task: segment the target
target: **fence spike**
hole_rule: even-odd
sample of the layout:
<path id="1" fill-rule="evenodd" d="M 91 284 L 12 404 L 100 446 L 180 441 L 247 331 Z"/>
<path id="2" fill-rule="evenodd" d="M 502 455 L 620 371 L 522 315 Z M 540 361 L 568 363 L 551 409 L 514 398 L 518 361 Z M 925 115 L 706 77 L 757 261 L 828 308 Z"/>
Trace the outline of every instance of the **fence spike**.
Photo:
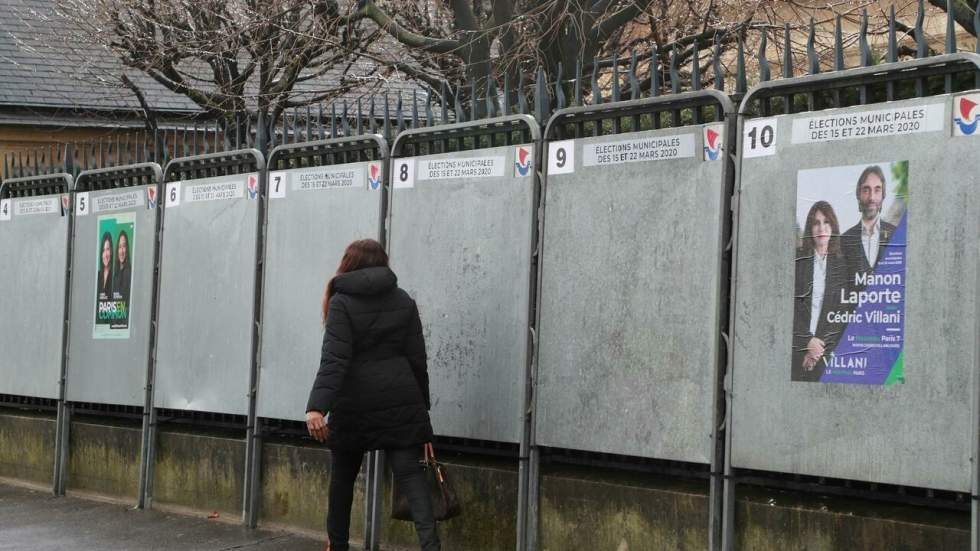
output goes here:
<path id="1" fill-rule="evenodd" d="M 256 148 L 264 154 L 268 154 L 268 143 L 266 137 L 266 128 L 267 126 L 265 118 L 265 111 L 261 109 L 257 111 L 256 124 Z M 323 111 L 322 110 L 322 106 L 318 107 Z"/>
<path id="2" fill-rule="evenodd" d="M 840 71 L 845 69 L 844 50 L 842 32 L 842 16 L 838 13 L 835 17 L 834 42 L 835 62 L 835 70 Z"/>
<path id="3" fill-rule="evenodd" d="M 323 140 L 326 138 L 325 129 L 323 123 L 323 103 L 319 101 L 317 111 L 317 131 L 319 140 Z"/>
<path id="4" fill-rule="evenodd" d="M 633 100 L 639 99 L 640 95 L 640 87 L 637 75 L 637 54 L 635 48 L 631 52 L 631 58 L 628 76 L 630 83 L 630 99 Z"/>
<path id="5" fill-rule="evenodd" d="M 535 84 L 535 117 L 539 124 L 543 124 L 549 115 L 549 99 L 547 93 L 547 76 L 544 68 L 539 66 L 537 72 L 537 76 Z"/>
<path id="6" fill-rule="evenodd" d="M 927 57 L 928 51 L 928 47 L 924 31 L 924 25 L 925 11 L 924 0 L 919 0 L 918 5 L 919 9 L 915 25 L 915 37 L 917 46 L 916 57 L 919 58 L 923 58 Z"/>
<path id="7" fill-rule="evenodd" d="M 448 94 L 448 86 L 446 81 L 441 82 L 441 88 L 440 92 L 441 96 L 441 124 L 448 124 Z"/>
<path id="8" fill-rule="evenodd" d="M 486 82 L 484 104 L 485 104 L 486 116 L 487 118 L 491 118 L 495 116 L 495 111 L 493 101 L 493 94 L 492 85 L 493 79 L 489 75 Z"/>
<path id="9" fill-rule="evenodd" d="M 736 79 L 736 94 L 744 94 L 747 90 L 747 86 L 746 65 L 744 49 L 744 42 L 741 34 L 737 39 L 737 56 Z"/>
<path id="10" fill-rule="evenodd" d="M 583 60 L 577 57 L 576 62 L 575 85 L 575 106 L 583 106 Z"/>
<path id="11" fill-rule="evenodd" d="M 677 65 L 678 63 L 678 51 L 676 43 L 675 43 L 670 52 L 669 65 L 669 70 L 672 93 L 676 94 L 680 92 L 680 82 Z"/>
<path id="12" fill-rule="evenodd" d="M 475 78 L 471 78 L 469 82 L 470 94 L 469 103 L 470 101 L 470 116 L 469 120 L 476 120 L 480 118 L 478 108 L 477 87 Z"/>
<path id="13" fill-rule="evenodd" d="M 612 102 L 619 102 L 621 97 L 620 94 L 619 63 L 618 56 L 618 51 L 613 53 L 612 67 L 613 71 L 612 82 Z"/>
<path id="14" fill-rule="evenodd" d="M 418 128 L 420 119 L 419 114 L 418 106 L 417 89 L 413 88 L 412 93 L 412 128 Z"/>
<path id="15" fill-rule="evenodd" d="M 789 23 L 785 23 L 784 26 L 783 62 L 783 71 L 782 73 L 784 78 L 792 78 L 793 74 L 793 61 L 791 39 L 791 31 Z"/>
<path id="16" fill-rule="evenodd" d="M 362 98 L 358 96 L 356 103 L 355 126 L 355 131 L 357 135 L 363 134 L 363 121 L 364 117 L 363 115 Z"/>
<path id="17" fill-rule="evenodd" d="M 760 82 L 765 82 L 770 80 L 771 74 L 770 66 L 767 57 L 767 32 L 763 31 L 760 42 L 758 53 L 758 58 L 760 74 Z"/>
<path id="18" fill-rule="evenodd" d="M 528 114 L 529 110 L 528 106 L 527 99 L 524 93 L 524 71 L 519 69 L 519 78 L 517 92 L 519 114 Z"/>
<path id="19" fill-rule="evenodd" d="M 388 92 L 389 91 L 385 90 L 384 99 L 384 111 L 385 109 L 384 118 L 384 136 L 386 140 L 390 140 L 392 138 L 391 131 L 391 105 L 388 101 Z"/>
<path id="20" fill-rule="evenodd" d="M 714 77 L 714 88 L 720 91 L 724 91 L 724 76 L 722 71 L 721 60 L 720 33 L 716 32 L 713 38 L 713 46 L 712 61 Z"/>
<path id="21" fill-rule="evenodd" d="M 946 42 L 945 46 L 947 54 L 955 53 L 957 50 L 956 39 L 955 16 L 955 0 L 947 0 L 946 5 L 947 9 Z"/>
<path id="22" fill-rule="evenodd" d="M 592 103 L 595 105 L 602 105 L 602 93 L 598 81 L 599 61 L 597 57 L 593 57 L 593 67 L 591 80 L 592 96 Z"/>
<path id="23" fill-rule="evenodd" d="M 331 103 L 331 138 L 335 140 L 338 136 L 337 120 L 338 120 L 336 109 L 336 102 Z"/>
<path id="24" fill-rule="evenodd" d="M 78 172 L 75 165 L 74 160 L 74 149 L 72 144 L 66 143 L 65 142 L 63 150 L 63 156 L 65 171 L 74 175 L 77 176 Z"/>
<path id="25" fill-rule="evenodd" d="M 311 107 L 308 103 L 306 106 L 305 135 L 305 141 L 313 141 L 312 134 L 312 112 Z M 247 120 L 245 124 L 248 124 Z"/>
<path id="26" fill-rule="evenodd" d="M 510 87 L 509 72 L 505 70 L 503 76 L 504 80 L 503 101 L 503 107 L 504 115 L 511 115 L 511 101 L 510 97 L 511 93 Z"/>
<path id="27" fill-rule="evenodd" d="M 891 4 L 888 20 L 888 45 L 887 60 L 889 63 L 893 63 L 897 62 L 897 46 L 896 23 L 896 18 L 895 5 Z"/>
<path id="28" fill-rule="evenodd" d="M 816 53 L 815 46 L 814 47 L 816 30 L 814 20 L 812 16 L 810 19 L 809 33 L 806 47 L 809 70 L 810 74 L 817 74 L 820 72 L 819 59 Z"/>
<path id="29" fill-rule="evenodd" d="M 398 90 L 398 98 L 395 102 L 395 128 L 400 132 L 405 129 L 405 106 L 402 102 L 402 91 Z"/>
<path id="30" fill-rule="evenodd" d="M 431 88 L 427 88 L 426 93 L 425 118 L 425 126 L 431 126 L 433 121 L 432 100 L 432 92 Z"/>
<path id="31" fill-rule="evenodd" d="M 342 105 L 343 107 L 342 113 L 343 135 L 345 137 L 349 137 L 351 134 L 351 130 L 349 116 L 349 107 L 348 103 L 345 98 Z M 386 114 L 386 129 L 388 125 L 388 117 L 387 106 L 388 102 L 387 93 L 385 94 Z"/>
<path id="32" fill-rule="evenodd" d="M 563 109 L 566 105 L 566 100 L 562 86 L 563 68 L 562 62 L 558 62 L 555 86 L 555 91 L 556 105 L 558 109 Z"/>
<path id="33" fill-rule="evenodd" d="M 300 113 L 298 107 L 294 107 L 293 112 L 292 128 L 293 136 L 293 144 L 300 142 L 300 134 L 301 130 L 300 121 Z M 240 125 L 236 124 L 236 131 L 239 126 Z"/>
<path id="34" fill-rule="evenodd" d="M 861 67 L 867 67 L 872 65 L 872 53 L 869 46 L 868 39 L 868 27 L 869 21 L 866 7 L 863 11 L 859 35 L 859 44 L 861 63 Z"/>
<path id="35" fill-rule="evenodd" d="M 404 131 L 404 120 L 403 97 L 401 92 L 399 89 L 397 96 L 395 119 L 396 119 L 396 127 L 398 132 Z"/>
<path id="36" fill-rule="evenodd" d="M 372 95 L 371 100 L 369 104 L 369 112 L 368 119 L 369 131 L 376 134 L 377 130 L 376 103 L 374 95 Z"/>
<path id="37" fill-rule="evenodd" d="M 466 122 L 465 111 L 463 107 L 463 101 L 462 97 L 463 83 L 457 83 L 455 96 L 454 99 L 454 109 L 456 118 L 456 122 Z"/>

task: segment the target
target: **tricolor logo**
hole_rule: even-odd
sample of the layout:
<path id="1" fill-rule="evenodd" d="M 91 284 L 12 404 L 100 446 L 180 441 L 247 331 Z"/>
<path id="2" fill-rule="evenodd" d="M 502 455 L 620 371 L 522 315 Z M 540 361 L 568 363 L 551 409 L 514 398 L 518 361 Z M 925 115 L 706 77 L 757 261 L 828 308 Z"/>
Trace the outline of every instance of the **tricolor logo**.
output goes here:
<path id="1" fill-rule="evenodd" d="M 157 209 L 157 189 L 154 185 L 150 187 L 146 188 L 147 198 L 147 209 Z"/>
<path id="2" fill-rule="evenodd" d="M 69 195 L 61 195 L 62 212 L 62 216 L 67 216 L 70 211 L 70 199 Z"/>
<path id="3" fill-rule="evenodd" d="M 704 160 L 714 161 L 719 159 L 723 142 L 722 133 L 723 129 L 723 125 L 705 126 L 703 135 L 704 143 Z"/>
<path id="4" fill-rule="evenodd" d="M 533 158 L 532 152 L 529 147 L 519 146 L 516 150 L 515 171 L 518 176 L 526 176 L 529 174 Z"/>
<path id="5" fill-rule="evenodd" d="M 256 175 L 249 175 L 247 181 L 247 187 L 250 199 L 256 199 L 258 194 L 258 179 Z"/>
<path id="6" fill-rule="evenodd" d="M 958 97 L 954 99 L 954 110 L 953 120 L 955 124 L 954 131 L 954 135 L 961 136 L 970 136 L 975 134 L 980 124 L 980 109 L 977 108 L 980 103 L 980 94 L 971 94 Z"/>
<path id="7" fill-rule="evenodd" d="M 381 188 L 381 168 L 379 163 L 372 163 L 374 162 L 368 164 L 368 181 L 369 189 L 373 190 L 377 190 Z"/>

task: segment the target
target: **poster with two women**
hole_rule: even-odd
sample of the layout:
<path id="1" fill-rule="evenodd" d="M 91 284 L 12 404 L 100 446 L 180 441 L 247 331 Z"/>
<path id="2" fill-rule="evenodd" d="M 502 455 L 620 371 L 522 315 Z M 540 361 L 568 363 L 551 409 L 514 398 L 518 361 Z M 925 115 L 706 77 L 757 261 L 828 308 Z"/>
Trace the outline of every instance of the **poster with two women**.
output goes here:
<path id="1" fill-rule="evenodd" d="M 133 213 L 121 213 L 98 217 L 98 270 L 96 282 L 95 318 L 93 338 L 98 339 L 127 338 L 131 335 L 129 322 L 131 310 L 130 293 L 132 282 L 132 264 L 135 218 Z"/>
<path id="2" fill-rule="evenodd" d="M 909 162 L 897 161 L 803 170 L 798 173 L 797 192 L 793 346 L 791 381 L 883 385 L 904 383 L 903 363 L 909 182 Z"/>

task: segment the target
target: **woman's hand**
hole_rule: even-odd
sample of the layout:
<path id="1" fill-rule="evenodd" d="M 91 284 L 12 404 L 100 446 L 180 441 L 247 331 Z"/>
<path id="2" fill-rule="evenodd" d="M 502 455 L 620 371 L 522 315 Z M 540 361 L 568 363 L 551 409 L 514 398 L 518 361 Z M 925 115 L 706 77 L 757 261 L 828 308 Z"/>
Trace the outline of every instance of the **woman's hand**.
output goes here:
<path id="1" fill-rule="evenodd" d="M 311 437 L 321 443 L 325 442 L 329 433 L 329 428 L 323 414 L 317 411 L 310 411 L 306 413 L 306 422 L 308 431 Z"/>

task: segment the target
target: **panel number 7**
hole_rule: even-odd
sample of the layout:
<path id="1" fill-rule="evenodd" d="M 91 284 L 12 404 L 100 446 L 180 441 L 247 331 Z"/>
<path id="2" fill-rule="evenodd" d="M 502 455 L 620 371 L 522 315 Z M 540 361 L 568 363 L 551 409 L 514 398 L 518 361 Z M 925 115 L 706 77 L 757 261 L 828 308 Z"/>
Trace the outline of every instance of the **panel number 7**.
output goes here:
<path id="1" fill-rule="evenodd" d="M 269 173 L 269 198 L 283 198 L 285 197 L 287 182 L 287 172 L 283 171 Z"/>

